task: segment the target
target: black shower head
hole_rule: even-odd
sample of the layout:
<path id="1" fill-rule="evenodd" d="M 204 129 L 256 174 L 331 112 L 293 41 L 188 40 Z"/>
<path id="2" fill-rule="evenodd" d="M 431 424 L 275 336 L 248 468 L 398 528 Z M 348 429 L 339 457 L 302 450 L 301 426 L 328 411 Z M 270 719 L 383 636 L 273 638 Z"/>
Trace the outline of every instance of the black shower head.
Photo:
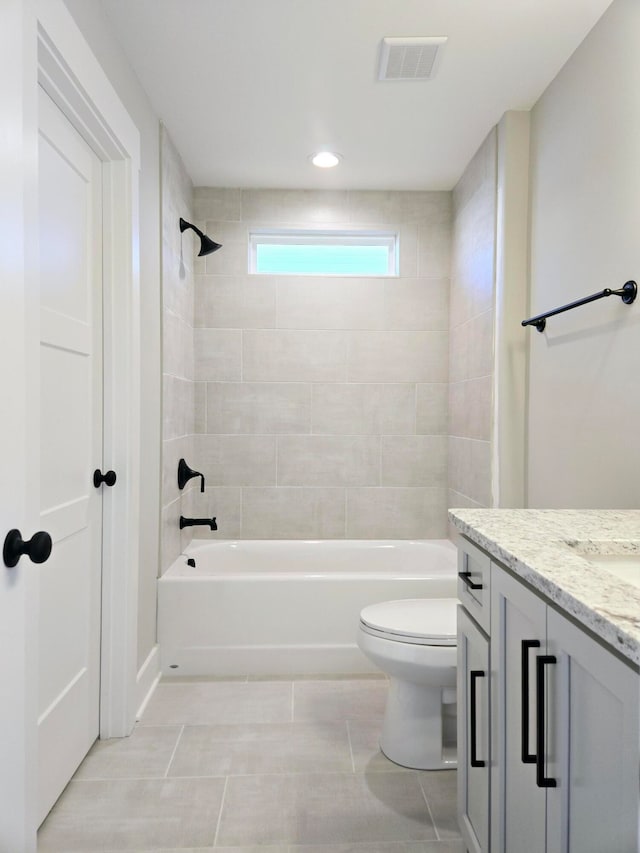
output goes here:
<path id="1" fill-rule="evenodd" d="M 221 244 L 215 242 L 194 225 L 181 218 L 180 219 L 179 225 L 181 233 L 187 229 L 191 229 L 199 236 L 201 243 L 200 251 L 198 253 L 199 257 L 210 254 L 221 248 Z"/>

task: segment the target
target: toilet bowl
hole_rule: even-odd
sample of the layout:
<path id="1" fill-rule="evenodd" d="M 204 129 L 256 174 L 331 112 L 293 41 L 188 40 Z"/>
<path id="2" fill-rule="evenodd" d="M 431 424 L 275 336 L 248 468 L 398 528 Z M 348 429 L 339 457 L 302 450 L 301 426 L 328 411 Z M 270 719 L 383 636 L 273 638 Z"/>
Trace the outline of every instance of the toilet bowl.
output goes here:
<path id="1" fill-rule="evenodd" d="M 414 769 L 440 769 L 456 767 L 455 750 L 443 735 L 454 729 L 456 670 L 456 599 L 412 599 L 386 602 L 366 607 L 361 611 L 358 644 L 363 653 L 389 676 L 390 684 L 380 743 L 381 750 L 392 762 Z"/>

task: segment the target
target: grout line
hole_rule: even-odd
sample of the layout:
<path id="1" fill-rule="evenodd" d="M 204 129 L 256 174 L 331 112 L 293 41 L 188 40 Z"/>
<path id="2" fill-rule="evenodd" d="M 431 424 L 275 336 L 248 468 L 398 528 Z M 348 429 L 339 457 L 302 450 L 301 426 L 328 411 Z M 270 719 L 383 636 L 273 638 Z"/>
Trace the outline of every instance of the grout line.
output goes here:
<path id="1" fill-rule="evenodd" d="M 419 778 L 417 779 L 421 791 L 431 820 L 436 834 L 436 840 L 441 841 L 436 822 L 433 814 L 427 797 Z"/>
<path id="2" fill-rule="evenodd" d="M 213 847 L 217 846 L 218 837 L 224 805 L 226 794 L 229 776 L 225 777 L 225 781 L 221 800 L 219 813 L 217 822 L 216 826 L 216 830 L 214 838 Z"/>
<path id="3" fill-rule="evenodd" d="M 348 742 L 353 773 L 356 772 L 355 768 L 355 764 L 352 746 L 350 731 L 349 721 L 345 720 Z"/>
<path id="4" fill-rule="evenodd" d="M 183 724 L 179 733 L 177 739 L 164 775 L 164 778 L 168 778 L 169 770 L 173 761 L 180 741 L 185 728 Z"/>

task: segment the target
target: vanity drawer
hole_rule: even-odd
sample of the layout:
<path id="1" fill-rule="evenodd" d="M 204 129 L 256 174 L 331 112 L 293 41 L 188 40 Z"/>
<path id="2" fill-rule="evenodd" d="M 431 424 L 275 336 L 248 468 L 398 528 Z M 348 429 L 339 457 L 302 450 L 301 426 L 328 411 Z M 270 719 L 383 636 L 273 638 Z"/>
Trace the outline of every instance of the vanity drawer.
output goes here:
<path id="1" fill-rule="evenodd" d="M 457 543 L 458 549 L 458 598 L 468 612 L 488 635 L 490 631 L 490 557 L 465 538 L 460 537 Z"/>

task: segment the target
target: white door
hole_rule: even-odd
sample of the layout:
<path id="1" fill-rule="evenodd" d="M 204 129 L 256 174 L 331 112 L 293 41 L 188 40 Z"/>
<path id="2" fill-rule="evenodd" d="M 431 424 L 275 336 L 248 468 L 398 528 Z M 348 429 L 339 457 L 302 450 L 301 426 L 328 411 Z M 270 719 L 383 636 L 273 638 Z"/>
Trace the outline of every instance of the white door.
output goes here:
<path id="1" fill-rule="evenodd" d="M 38 644 L 38 821 L 42 822 L 99 733 L 101 556 L 102 550 L 102 488 L 93 487 L 93 471 L 102 467 L 102 163 L 43 90 L 39 94 L 39 247 L 40 269 L 40 496 L 41 526 L 53 539 L 51 559 L 39 567 Z"/>

